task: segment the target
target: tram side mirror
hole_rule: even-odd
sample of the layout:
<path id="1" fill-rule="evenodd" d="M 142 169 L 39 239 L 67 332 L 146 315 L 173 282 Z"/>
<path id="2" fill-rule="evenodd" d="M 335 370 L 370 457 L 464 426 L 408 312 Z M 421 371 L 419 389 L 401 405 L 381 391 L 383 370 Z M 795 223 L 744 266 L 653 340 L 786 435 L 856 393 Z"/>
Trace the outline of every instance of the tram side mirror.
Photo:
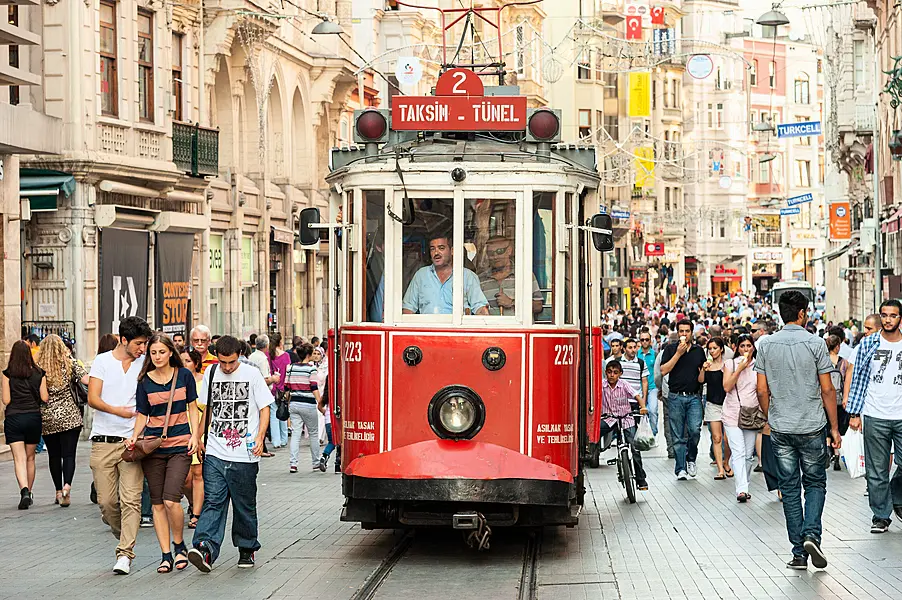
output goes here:
<path id="1" fill-rule="evenodd" d="M 591 218 L 591 227 L 594 229 L 601 229 L 606 230 L 611 233 L 601 233 L 594 231 L 592 233 L 593 244 L 598 251 L 603 252 L 608 252 L 614 250 L 613 230 L 612 232 L 613 223 L 610 215 L 598 213 Z"/>
<path id="2" fill-rule="evenodd" d="M 301 210 L 299 218 L 299 237 L 301 246 L 309 246 L 317 244 L 320 240 L 320 229 L 312 228 L 311 225 L 320 224 L 320 213 L 319 208 L 311 207 Z"/>

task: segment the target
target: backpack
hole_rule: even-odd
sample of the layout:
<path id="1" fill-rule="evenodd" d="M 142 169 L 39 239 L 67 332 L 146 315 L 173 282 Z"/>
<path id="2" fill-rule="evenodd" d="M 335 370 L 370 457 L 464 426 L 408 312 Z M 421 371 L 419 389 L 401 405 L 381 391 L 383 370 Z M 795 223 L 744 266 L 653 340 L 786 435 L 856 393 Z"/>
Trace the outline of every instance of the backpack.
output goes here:
<path id="1" fill-rule="evenodd" d="M 831 380 L 836 391 L 837 405 L 842 405 L 843 401 L 843 395 L 845 376 L 848 363 L 845 359 L 841 358 L 840 357 L 830 374 Z"/>

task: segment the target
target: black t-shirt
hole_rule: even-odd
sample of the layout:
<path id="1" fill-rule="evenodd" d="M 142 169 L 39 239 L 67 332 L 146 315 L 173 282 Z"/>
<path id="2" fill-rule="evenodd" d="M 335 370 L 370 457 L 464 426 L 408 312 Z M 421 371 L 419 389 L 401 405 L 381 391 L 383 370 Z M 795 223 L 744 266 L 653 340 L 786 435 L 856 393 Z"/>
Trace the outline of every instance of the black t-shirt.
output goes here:
<path id="1" fill-rule="evenodd" d="M 695 394 L 699 393 L 701 385 L 698 381 L 699 370 L 706 360 L 705 351 L 699 345 L 692 345 L 688 351 L 681 357 L 669 374 L 668 386 L 671 393 L 686 393 Z M 674 342 L 665 347 L 661 360 L 662 365 L 667 363 L 676 353 L 678 343 Z"/>
<path id="2" fill-rule="evenodd" d="M 723 370 L 716 371 L 705 371 L 706 397 L 707 402 L 722 406 L 725 400 L 726 394 L 723 383 Z"/>
<path id="3" fill-rule="evenodd" d="M 10 391 L 10 404 L 6 407 L 5 414 L 8 415 L 32 413 L 40 413 L 40 391 L 41 381 L 44 376 L 44 372 L 36 367 L 31 376 L 27 378 L 11 377 L 7 369 L 3 371 L 3 375 L 7 377 L 9 381 Z"/>

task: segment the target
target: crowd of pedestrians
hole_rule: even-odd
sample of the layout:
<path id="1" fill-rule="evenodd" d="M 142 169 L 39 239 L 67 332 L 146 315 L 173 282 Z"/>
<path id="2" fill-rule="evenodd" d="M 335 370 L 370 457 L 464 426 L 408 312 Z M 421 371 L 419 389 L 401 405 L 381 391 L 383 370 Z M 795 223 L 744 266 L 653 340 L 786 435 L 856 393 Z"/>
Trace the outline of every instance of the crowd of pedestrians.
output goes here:
<path id="1" fill-rule="evenodd" d="M 325 349 L 298 336 L 287 351 L 280 334 L 252 336 L 250 342 L 230 336 L 213 336 L 208 328 L 199 324 L 187 335 L 155 332 L 141 318 L 129 317 L 120 322 L 117 333 L 103 336 L 89 370 L 72 355 L 71 346 L 55 334 L 41 339 L 34 335 L 13 345 L 2 381 L 6 441 L 10 445 L 20 494 L 18 508 L 26 510 L 34 503 L 35 455 L 40 442 L 45 442 L 58 505 L 70 507 L 78 444 L 85 421 L 85 406 L 91 406 L 91 500 L 99 505 L 101 519 L 118 540 L 114 574 L 129 574 L 139 527 L 153 527 L 162 553 L 158 573 L 181 570 L 192 564 L 205 573 L 211 570 L 220 553 L 230 506 L 232 513 L 232 541 L 239 551 L 238 568 L 252 567 L 259 545 L 256 502 L 259 459 L 276 456 L 266 448 L 267 436 L 273 450 L 291 445 L 289 472 L 295 473 L 301 438 L 308 435 L 314 471 L 323 472 L 334 449 L 330 423 L 322 424 L 328 410 L 325 392 L 328 368 Z M 319 432 L 328 433 L 329 444 L 323 452 Z M 195 531 L 190 546 L 183 533 L 186 527 Z M 181 499 L 187 499 L 187 518 Z"/>

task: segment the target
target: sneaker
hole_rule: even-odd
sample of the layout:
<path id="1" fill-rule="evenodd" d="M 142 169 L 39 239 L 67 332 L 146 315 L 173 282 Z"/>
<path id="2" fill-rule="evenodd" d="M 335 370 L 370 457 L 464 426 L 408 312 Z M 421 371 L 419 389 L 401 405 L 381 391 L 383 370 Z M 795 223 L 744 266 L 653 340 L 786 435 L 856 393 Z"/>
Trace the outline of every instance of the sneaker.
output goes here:
<path id="1" fill-rule="evenodd" d="M 675 459 L 675 455 L 673 453 L 669 452 L 668 455 L 668 459 L 671 460 Z"/>
<path id="2" fill-rule="evenodd" d="M 30 493 L 27 487 L 23 487 L 20 492 L 20 500 L 18 504 L 18 509 L 23 510 L 28 509 L 32 502 L 31 501 Z"/>
<path id="3" fill-rule="evenodd" d="M 291 467 L 290 465 L 289 472 L 292 473 L 297 473 L 298 471 L 298 469 L 296 465 L 292 465 Z"/>
<path id="4" fill-rule="evenodd" d="M 341 467 L 340 463 L 336 461 L 334 468 L 335 473 L 341 473 Z"/>
<path id="5" fill-rule="evenodd" d="M 688 479 L 689 477 L 686 470 L 682 470 L 676 475 L 676 479 L 679 481 L 684 481 Z"/>
<path id="6" fill-rule="evenodd" d="M 787 568 L 797 570 L 807 570 L 808 566 L 807 563 L 807 559 L 803 556 L 793 556 L 792 560 L 786 564 Z"/>
<path id="7" fill-rule="evenodd" d="M 806 538 L 804 541 L 803 546 L 805 550 L 809 555 L 815 568 L 822 569 L 827 566 L 827 559 L 820 546 L 820 543 L 812 538 Z"/>
<path id="8" fill-rule="evenodd" d="M 325 457 L 321 457 L 319 463 L 316 468 L 317 468 L 322 472 L 326 472 L 327 468 L 327 461 Z"/>
<path id="9" fill-rule="evenodd" d="M 649 487 L 647 481 L 637 481 L 637 489 L 640 491 L 648 491 Z"/>
<path id="10" fill-rule="evenodd" d="M 123 555 L 118 557 L 114 567 L 113 572 L 118 575 L 127 575 L 130 573 L 130 569 L 131 559 Z"/>
<path id="11" fill-rule="evenodd" d="M 758 466 L 754 467 L 753 472 L 759 473 L 764 471 L 762 465 L 756 465 Z"/>
<path id="12" fill-rule="evenodd" d="M 896 514 L 897 518 L 902 519 L 902 505 L 894 505 L 894 513 Z"/>
<path id="13" fill-rule="evenodd" d="M 695 478 L 697 474 L 697 466 L 695 462 L 688 462 L 687 464 L 687 468 L 688 476 L 692 478 Z"/>
<path id="14" fill-rule="evenodd" d="M 140 526 L 140 528 L 152 528 L 154 525 L 153 518 L 151 517 L 143 516 L 145 517 L 141 517 Z"/>
<path id="15" fill-rule="evenodd" d="M 882 519 L 875 516 L 872 520 L 872 525 L 870 531 L 873 534 L 878 534 L 887 532 L 891 523 L 891 519 Z"/>
<path id="16" fill-rule="evenodd" d="M 840 458 L 837 454 L 833 458 L 833 470 L 836 471 L 841 471 L 842 467 L 841 465 Z"/>
<path id="17" fill-rule="evenodd" d="M 89 497 L 90 501 L 94 504 L 98 504 L 98 501 L 96 488 L 93 482 L 92 481 L 91 485 Z"/>
<path id="18" fill-rule="evenodd" d="M 196 567 L 200 571 L 204 573 L 208 573 L 212 570 L 213 562 L 212 555 L 206 544 L 203 542 L 199 542 L 196 546 L 188 551 L 187 557 L 190 563 Z"/>
<path id="19" fill-rule="evenodd" d="M 241 549 L 239 549 L 239 559 L 237 565 L 238 568 L 250 568 L 254 567 L 254 552 Z"/>

